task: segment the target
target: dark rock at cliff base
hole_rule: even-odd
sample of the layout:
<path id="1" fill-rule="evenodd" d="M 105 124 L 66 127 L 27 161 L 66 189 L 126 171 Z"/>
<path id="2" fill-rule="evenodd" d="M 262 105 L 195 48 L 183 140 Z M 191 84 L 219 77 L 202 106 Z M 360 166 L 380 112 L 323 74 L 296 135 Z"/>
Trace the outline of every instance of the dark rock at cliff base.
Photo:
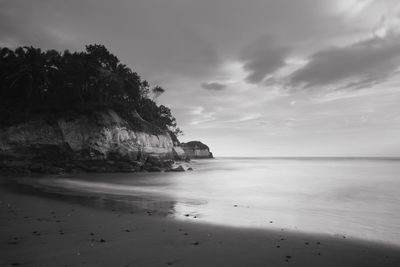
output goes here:
<path id="1" fill-rule="evenodd" d="M 162 168 L 153 166 L 154 167 L 150 167 L 148 171 L 151 172 L 162 172 L 163 171 Z"/>
<path id="2" fill-rule="evenodd" d="M 42 173 L 57 174 L 61 174 L 65 172 L 65 169 L 59 167 L 51 166 L 47 166 L 43 164 L 36 163 L 29 166 L 29 170 L 34 173 Z"/>
<path id="3" fill-rule="evenodd" d="M 175 172 L 184 172 L 185 170 L 180 164 L 179 166 L 175 168 L 171 168 L 170 171 Z"/>
<path id="4" fill-rule="evenodd" d="M 190 158 L 213 158 L 213 154 L 210 151 L 209 147 L 203 143 L 199 141 L 189 141 L 191 142 L 183 143 L 181 144 L 182 148 L 185 152 L 186 155 Z"/>
<path id="5" fill-rule="evenodd" d="M 139 170 L 133 166 L 133 164 L 126 162 L 118 162 L 117 166 L 117 170 L 119 170 L 121 172 L 133 172 L 137 170 Z"/>
<path id="6" fill-rule="evenodd" d="M 149 169 L 155 166 L 156 167 L 166 168 L 170 168 L 174 162 L 172 159 L 165 159 L 157 157 L 158 156 L 151 155 L 146 159 L 145 166 Z"/>

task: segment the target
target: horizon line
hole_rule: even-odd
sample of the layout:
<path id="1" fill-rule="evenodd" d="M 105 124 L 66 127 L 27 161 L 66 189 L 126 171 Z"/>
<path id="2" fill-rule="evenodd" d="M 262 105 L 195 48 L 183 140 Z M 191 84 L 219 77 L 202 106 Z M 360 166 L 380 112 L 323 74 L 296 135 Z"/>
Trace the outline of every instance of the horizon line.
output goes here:
<path id="1" fill-rule="evenodd" d="M 269 159 L 293 159 L 306 158 L 304 159 L 311 158 L 309 159 L 316 158 L 325 158 L 330 159 L 328 158 L 357 159 L 400 159 L 400 155 L 398 156 L 229 156 L 223 155 L 225 156 L 214 156 L 214 158 L 262 158 Z"/>

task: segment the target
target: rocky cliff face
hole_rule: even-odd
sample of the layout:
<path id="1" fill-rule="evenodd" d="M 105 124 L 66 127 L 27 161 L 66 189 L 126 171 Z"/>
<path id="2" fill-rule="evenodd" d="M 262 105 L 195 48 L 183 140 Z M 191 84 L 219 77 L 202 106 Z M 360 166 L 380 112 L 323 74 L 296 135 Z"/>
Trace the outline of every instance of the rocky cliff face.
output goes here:
<path id="1" fill-rule="evenodd" d="M 61 168 L 91 168 L 95 171 L 99 166 L 99 171 L 109 171 L 120 170 L 133 171 L 142 170 L 146 166 L 151 169 L 154 165 L 161 166 L 170 160 L 186 158 L 185 153 L 181 147 L 175 146 L 168 132 L 151 133 L 136 129 L 112 110 L 108 110 L 90 115 L 77 116 L 70 118 L 60 117 L 50 122 L 43 119 L 39 119 L 0 129 L 0 165 L 7 166 L 10 160 L 14 162 L 24 162 L 30 170 L 36 165 L 48 162 L 54 167 Z"/>
<path id="2" fill-rule="evenodd" d="M 190 141 L 192 142 L 182 143 L 182 147 L 186 154 L 189 158 L 213 158 L 213 154 L 210 151 L 209 147 L 201 142 L 199 141 Z"/>

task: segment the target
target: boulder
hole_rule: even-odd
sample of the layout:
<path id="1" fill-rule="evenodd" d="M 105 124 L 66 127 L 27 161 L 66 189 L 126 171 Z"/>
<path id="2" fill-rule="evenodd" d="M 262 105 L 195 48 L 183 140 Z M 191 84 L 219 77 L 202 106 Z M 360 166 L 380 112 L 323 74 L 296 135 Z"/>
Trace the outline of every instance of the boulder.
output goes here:
<path id="1" fill-rule="evenodd" d="M 183 172 L 186 170 L 180 165 L 174 168 L 171 168 L 170 171 L 175 172 Z"/>
<path id="2" fill-rule="evenodd" d="M 191 142 L 183 143 L 181 144 L 182 148 L 185 152 L 186 155 L 190 158 L 213 158 L 213 154 L 210 151 L 208 146 L 199 141 L 189 141 Z"/>

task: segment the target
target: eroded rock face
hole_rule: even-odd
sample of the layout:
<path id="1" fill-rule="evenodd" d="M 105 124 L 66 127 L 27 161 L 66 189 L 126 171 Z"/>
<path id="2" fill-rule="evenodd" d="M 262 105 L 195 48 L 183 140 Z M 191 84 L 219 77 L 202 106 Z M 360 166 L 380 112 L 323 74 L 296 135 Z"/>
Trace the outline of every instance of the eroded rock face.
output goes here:
<path id="1" fill-rule="evenodd" d="M 213 154 L 210 151 L 208 146 L 199 141 L 190 141 L 192 142 L 182 143 L 182 148 L 187 156 L 190 158 L 213 158 Z"/>
<path id="2" fill-rule="evenodd" d="M 43 157 L 49 156 L 49 160 L 57 158 L 60 166 L 63 162 L 76 160 L 85 161 L 99 161 L 103 160 L 107 162 L 126 162 L 131 165 L 133 171 L 139 164 L 133 162 L 145 162 L 149 158 L 155 158 L 163 160 L 185 158 L 183 149 L 174 145 L 169 133 L 154 134 L 134 129 L 113 110 L 95 113 L 95 119 L 86 115 L 76 117 L 72 119 L 60 118 L 50 123 L 41 119 L 0 129 L 0 151 L 2 158 L 15 157 L 24 160 L 31 160 L 37 158 L 37 161 L 43 161 Z"/>
<path id="3" fill-rule="evenodd" d="M 174 157 L 177 159 L 186 159 L 187 157 L 186 153 L 185 152 L 181 146 L 174 146 L 173 149 Z"/>

